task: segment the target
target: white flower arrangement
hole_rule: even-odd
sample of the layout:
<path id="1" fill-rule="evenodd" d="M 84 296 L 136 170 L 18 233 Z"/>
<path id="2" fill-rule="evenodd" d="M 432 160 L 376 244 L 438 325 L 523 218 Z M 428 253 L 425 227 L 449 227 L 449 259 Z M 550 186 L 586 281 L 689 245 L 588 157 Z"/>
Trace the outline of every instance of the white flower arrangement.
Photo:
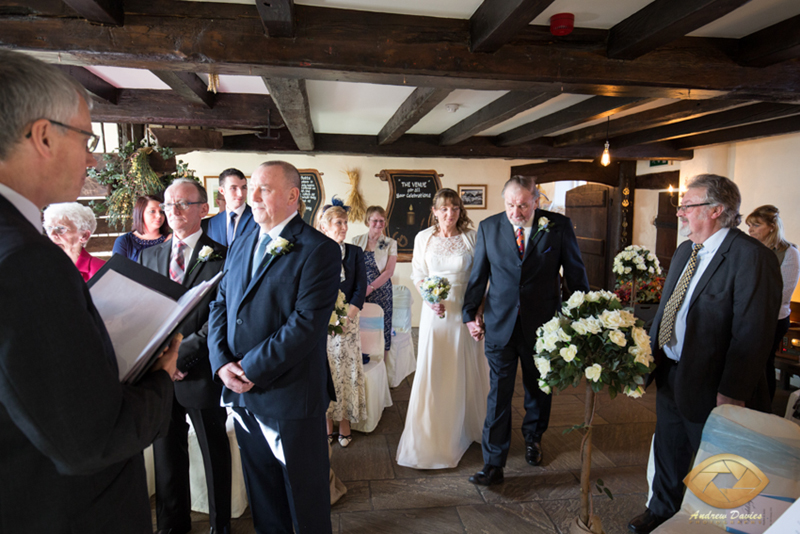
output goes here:
<path id="1" fill-rule="evenodd" d="M 662 271 L 657 257 L 651 252 L 647 248 L 636 245 L 632 245 L 627 247 L 617 254 L 614 259 L 612 271 L 617 275 L 618 281 L 625 282 L 630 281 L 635 277 L 641 280 L 654 278 L 660 275 Z"/>
<path id="2" fill-rule="evenodd" d="M 446 278 L 438 276 L 429 276 L 422 281 L 420 285 L 420 289 L 423 300 L 431 304 L 437 304 L 447 299 L 451 286 L 450 281 Z M 443 318 L 444 314 L 438 317 Z"/>
<path id="3" fill-rule="evenodd" d="M 267 245 L 266 252 L 267 253 L 274 257 L 277 257 L 285 254 L 291 250 L 295 246 L 283 237 L 278 237 L 273 240 Z"/>
<path id="4" fill-rule="evenodd" d="M 343 292 L 340 289 L 328 325 L 328 335 L 340 335 L 344 332 L 344 328 L 348 312 L 348 303 L 346 302 L 346 298 Z"/>
<path id="5" fill-rule="evenodd" d="M 551 221 L 547 217 L 543 216 L 538 219 L 537 224 L 537 229 L 531 238 L 531 239 L 535 238 L 538 233 L 542 232 L 548 233 L 552 225 Z"/>
<path id="6" fill-rule="evenodd" d="M 189 271 L 186 276 L 187 276 L 196 268 L 198 264 L 203 263 L 214 260 L 220 260 L 224 259 L 222 255 L 218 253 L 216 253 L 212 247 L 206 245 L 202 247 L 198 253 L 197 259 L 195 263 Z"/>
<path id="7" fill-rule="evenodd" d="M 538 328 L 534 362 L 540 373 L 539 388 L 548 393 L 554 389 L 563 390 L 569 385 L 577 386 L 584 377 L 595 393 L 607 386 L 612 399 L 620 392 L 632 397 L 637 397 L 643 394 L 644 375 L 654 370 L 649 337 L 638 320 L 629 312 L 623 309 L 617 296 L 607 291 L 597 291 L 586 293 L 576 292 L 562 305 L 562 309 L 550 320 Z"/>

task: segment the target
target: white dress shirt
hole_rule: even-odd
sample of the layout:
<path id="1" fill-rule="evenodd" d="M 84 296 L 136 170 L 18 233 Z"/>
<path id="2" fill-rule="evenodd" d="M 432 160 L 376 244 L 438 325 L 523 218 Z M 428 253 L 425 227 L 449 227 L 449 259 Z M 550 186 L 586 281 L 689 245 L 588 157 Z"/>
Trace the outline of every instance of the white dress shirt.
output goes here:
<path id="1" fill-rule="evenodd" d="M 702 243 L 703 247 L 698 253 L 698 258 L 696 268 L 686 292 L 683 302 L 676 315 L 673 335 L 669 342 L 663 348 L 666 355 L 672 360 L 679 361 L 681 356 L 686 330 L 686 322 L 689 305 L 691 301 L 692 295 L 700 279 L 722 243 L 729 232 L 729 228 L 722 228 L 708 238 Z M 688 262 L 678 279 L 679 281 L 689 264 Z"/>
<path id="2" fill-rule="evenodd" d="M 192 267 L 189 264 L 193 251 L 196 246 L 198 241 L 202 234 L 202 228 L 184 239 L 180 239 L 186 246 L 184 249 L 184 260 L 185 272 L 187 275 Z M 175 250 L 176 244 L 179 239 L 176 235 L 173 235 L 172 249 Z"/>
<path id="3" fill-rule="evenodd" d="M 286 219 L 274 227 L 268 232 L 263 232 L 263 230 L 260 230 L 259 238 L 257 239 L 256 244 L 253 251 L 253 259 L 256 260 L 255 255 L 258 248 L 258 244 L 263 240 L 265 235 L 269 235 L 271 242 L 278 238 L 283 230 L 288 224 L 299 212 L 296 211 Z"/>
<path id="4" fill-rule="evenodd" d="M 230 226 L 230 222 L 231 212 L 236 213 L 237 216 L 235 220 L 234 229 L 234 240 L 236 235 L 236 231 L 241 221 L 243 213 L 247 207 L 247 203 L 243 203 L 240 207 L 235 210 L 226 210 L 226 236 L 227 234 L 227 230 Z"/>
<path id="5" fill-rule="evenodd" d="M 523 228 L 524 232 L 525 251 L 527 254 L 527 249 L 529 245 L 529 242 L 532 230 L 533 219 L 531 219 L 527 226 L 522 227 L 515 225 L 509 221 L 509 223 L 513 225 L 515 238 L 516 240 L 516 233 L 519 228 Z"/>
<path id="6" fill-rule="evenodd" d="M 27 198 L 12 189 L 4 184 L 0 183 L 0 194 L 8 200 L 34 227 L 38 232 L 42 232 L 42 222 L 40 210 Z"/>

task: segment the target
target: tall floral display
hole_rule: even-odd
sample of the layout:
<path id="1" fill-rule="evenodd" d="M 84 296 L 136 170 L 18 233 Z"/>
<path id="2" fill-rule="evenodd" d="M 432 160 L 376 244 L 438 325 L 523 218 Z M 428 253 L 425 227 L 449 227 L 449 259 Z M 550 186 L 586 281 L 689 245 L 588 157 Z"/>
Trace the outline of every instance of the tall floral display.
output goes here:
<path id="1" fill-rule="evenodd" d="M 538 329 L 534 361 L 540 373 L 539 388 L 548 393 L 572 386 L 577 387 L 584 378 L 587 383 L 581 454 L 582 459 L 581 478 L 581 527 L 598 533 L 602 531 L 599 519 L 591 514 L 590 483 L 592 422 L 595 410 L 595 395 L 607 387 L 612 400 L 619 392 L 638 399 L 644 394 L 644 375 L 655 370 L 648 335 L 634 315 L 624 309 L 616 295 L 607 291 L 575 292 L 554 317 Z"/>
<path id="2" fill-rule="evenodd" d="M 620 251 L 614 259 L 612 271 L 616 274 L 618 291 L 625 291 L 627 284 L 630 284 L 630 307 L 635 308 L 640 296 L 641 284 L 650 288 L 657 284 L 658 297 L 660 300 L 660 286 L 658 282 L 662 271 L 657 257 L 646 248 L 636 245 L 631 245 Z"/>

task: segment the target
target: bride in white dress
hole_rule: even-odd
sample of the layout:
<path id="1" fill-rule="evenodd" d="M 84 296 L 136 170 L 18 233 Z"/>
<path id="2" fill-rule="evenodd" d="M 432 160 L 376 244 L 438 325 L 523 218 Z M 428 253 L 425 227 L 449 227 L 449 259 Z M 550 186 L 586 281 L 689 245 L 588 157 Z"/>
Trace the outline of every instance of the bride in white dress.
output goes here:
<path id="1" fill-rule="evenodd" d="M 416 235 L 412 264 L 412 279 L 416 287 L 428 276 L 437 275 L 448 279 L 452 287 L 447 299 L 438 305 L 423 304 L 420 325 L 417 364 L 404 429 L 397 451 L 398 465 L 421 469 L 454 468 L 473 441 L 480 443 L 489 389 L 489 371 L 482 341 L 476 342 L 470 335 L 467 327 L 462 321 L 461 308 L 473 261 L 476 232 L 468 228 L 471 223 L 464 210 L 460 197 L 451 189 L 441 189 L 432 200 L 436 224 Z M 443 311 L 446 317 L 439 318 Z"/>

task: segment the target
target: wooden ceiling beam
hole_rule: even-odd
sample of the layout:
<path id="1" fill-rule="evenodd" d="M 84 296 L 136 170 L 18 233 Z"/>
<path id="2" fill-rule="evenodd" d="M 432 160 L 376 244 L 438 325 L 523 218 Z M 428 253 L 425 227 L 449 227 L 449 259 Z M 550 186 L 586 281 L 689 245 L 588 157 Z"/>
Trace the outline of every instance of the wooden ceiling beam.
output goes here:
<path id="1" fill-rule="evenodd" d="M 790 117 L 752 124 L 681 138 L 670 142 L 674 147 L 682 149 L 691 149 L 751 140 L 800 132 L 800 115 L 790 116 Z"/>
<path id="2" fill-rule="evenodd" d="M 117 104 L 96 103 L 92 111 L 92 119 L 99 122 L 129 123 L 186 126 L 199 126 L 213 128 L 240 129 L 266 129 L 270 124 L 272 129 L 284 127 L 280 115 L 271 98 L 265 95 L 239 94 L 221 93 L 217 95 L 215 108 L 209 109 L 190 104 L 171 91 L 121 89 Z"/>
<path id="3" fill-rule="evenodd" d="M 739 49 L 736 59 L 740 64 L 753 67 L 765 67 L 800 56 L 800 15 L 798 15 L 746 36 L 739 40 Z"/>
<path id="4" fill-rule="evenodd" d="M 277 38 L 281 37 L 288 38 L 294 37 L 295 17 L 295 8 L 293 0 L 255 0 L 256 7 L 264 28 L 266 35 L 272 38 Z"/>
<path id="5" fill-rule="evenodd" d="M 604 123 L 566 133 L 555 137 L 553 143 L 555 147 L 560 147 L 587 143 L 621 135 L 632 132 L 669 124 L 681 120 L 691 119 L 705 114 L 732 108 L 746 104 L 746 102 L 740 102 L 733 100 L 713 99 L 715 100 L 686 100 L 622 117 L 617 119 L 613 117 L 609 124 Z"/>
<path id="6" fill-rule="evenodd" d="M 111 105 L 117 105 L 120 90 L 88 70 L 82 67 L 66 65 L 56 65 L 56 67 L 72 77 L 80 83 L 93 96 L 95 100 Z"/>
<path id="7" fill-rule="evenodd" d="M 314 135 L 313 126 L 310 114 L 310 108 L 305 80 L 301 79 L 273 78 L 262 77 L 268 89 L 273 102 L 279 111 L 287 127 L 299 149 L 305 151 L 314 150 Z"/>
<path id="8" fill-rule="evenodd" d="M 594 120 L 607 117 L 613 114 L 635 106 L 643 105 L 648 101 L 638 98 L 625 98 L 596 96 L 567 108 L 518 127 L 497 136 L 497 144 L 501 146 L 507 146 L 521 143 L 542 137 L 555 132 Z"/>
<path id="9" fill-rule="evenodd" d="M 544 139 L 508 147 L 496 146 L 490 137 L 473 137 L 455 145 L 442 147 L 438 142 L 438 136 L 406 134 L 393 144 L 379 145 L 376 136 L 359 135 L 316 134 L 314 154 L 339 154 L 402 157 L 447 157 L 469 159 L 496 158 L 527 159 L 597 159 L 603 150 L 601 144 L 555 149 Z M 614 159 L 656 159 L 687 160 L 693 157 L 693 152 L 677 150 L 668 143 L 629 147 L 614 152 Z M 273 141 L 257 139 L 254 135 L 225 136 L 223 150 L 250 152 L 298 152 L 298 148 L 282 140 Z"/>
<path id="10" fill-rule="evenodd" d="M 800 105 L 765 103 L 758 103 L 749 105 L 659 127 L 635 132 L 610 139 L 612 148 L 639 145 L 656 141 L 662 141 L 721 129 L 770 120 L 777 118 L 800 114 Z"/>
<path id="11" fill-rule="evenodd" d="M 214 130 L 200 129 L 153 128 L 150 129 L 157 140 L 160 146 L 166 146 L 173 149 L 208 150 L 217 150 L 222 148 L 223 144 L 223 134 Z"/>
<path id="12" fill-rule="evenodd" d="M 528 92 L 524 91 L 513 91 L 497 99 L 451 127 L 440 135 L 440 144 L 444 146 L 453 145 L 505 121 L 524 111 L 528 110 L 553 98 L 556 94 L 552 93 Z"/>
<path id="13" fill-rule="evenodd" d="M 123 0 L 64 0 L 62 1 L 76 11 L 81 16 L 92 22 L 116 26 L 123 26 L 124 22 L 124 17 Z"/>
<path id="14" fill-rule="evenodd" d="M 378 135 L 378 143 L 382 145 L 392 143 L 404 134 L 447 97 L 452 91 L 448 89 L 442 89 L 421 87 L 414 90 L 382 128 Z"/>
<path id="15" fill-rule="evenodd" d="M 517 175 L 534 177 L 537 184 L 550 183 L 563 180 L 565 176 L 569 176 L 571 180 L 601 183 L 615 187 L 619 185 L 619 168 L 615 165 L 603 166 L 593 162 L 553 161 L 530 164 L 511 167 L 510 172 L 512 176 Z"/>
<path id="16" fill-rule="evenodd" d="M 610 29 L 607 53 L 608 58 L 630 60 L 635 59 L 679 38 L 723 16 L 748 2 L 750 0 L 654 0 L 639 11 L 618 23 Z"/>
<path id="17" fill-rule="evenodd" d="M 494 52 L 517 36 L 516 35 L 548 7 L 552 4 L 554 0 L 484 0 L 474 13 L 470 19 L 470 51 L 475 52 Z"/>
<path id="18" fill-rule="evenodd" d="M 604 40 L 598 37 L 586 42 L 565 40 L 555 43 L 544 27 L 525 27 L 513 41 L 492 54 L 474 54 L 469 51 L 469 21 L 462 20 L 362 12 L 297 5 L 297 23 L 295 39 L 267 39 L 255 6 L 198 2 L 127 0 L 126 27 L 97 29 L 96 25 L 66 17 L 0 17 L 0 46 L 27 50 L 48 61 L 82 66 L 98 64 L 146 69 L 310 79 L 457 89 L 558 92 L 596 95 L 705 99 L 723 95 L 790 102 L 799 102 L 800 70 L 790 61 L 764 69 L 739 66 L 729 55 L 737 41 L 684 38 L 633 61 L 616 61 L 604 57 Z"/>
<path id="19" fill-rule="evenodd" d="M 150 71 L 165 83 L 182 98 L 190 103 L 200 105 L 210 109 L 214 107 L 216 94 L 207 90 L 207 85 L 196 73 L 188 72 L 157 70 Z"/>

